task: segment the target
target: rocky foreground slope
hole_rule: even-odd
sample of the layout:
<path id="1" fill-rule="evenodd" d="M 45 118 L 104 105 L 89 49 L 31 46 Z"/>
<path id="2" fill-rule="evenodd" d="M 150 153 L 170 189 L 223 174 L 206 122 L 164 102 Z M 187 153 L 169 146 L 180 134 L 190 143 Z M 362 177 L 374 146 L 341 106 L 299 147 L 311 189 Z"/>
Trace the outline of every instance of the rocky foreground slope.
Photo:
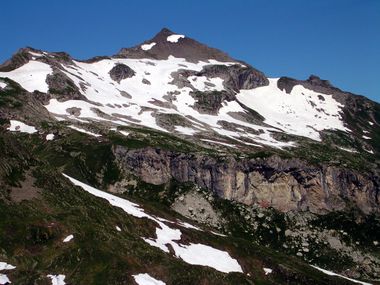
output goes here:
<path id="1" fill-rule="evenodd" d="M 16 284 L 65 284 L 144 284 L 147 280 L 169 284 L 350 284 L 351 280 L 331 276 L 317 268 L 324 268 L 348 277 L 376 283 L 380 274 L 379 170 L 380 146 L 380 105 L 364 97 L 345 92 L 313 75 L 305 81 L 288 78 L 269 78 L 251 66 L 185 36 L 164 29 L 154 38 L 132 48 L 125 48 L 115 55 L 80 61 L 65 53 L 46 52 L 30 48 L 22 49 L 0 67 L 0 144 L 1 204 L 0 285 L 10 281 Z"/>

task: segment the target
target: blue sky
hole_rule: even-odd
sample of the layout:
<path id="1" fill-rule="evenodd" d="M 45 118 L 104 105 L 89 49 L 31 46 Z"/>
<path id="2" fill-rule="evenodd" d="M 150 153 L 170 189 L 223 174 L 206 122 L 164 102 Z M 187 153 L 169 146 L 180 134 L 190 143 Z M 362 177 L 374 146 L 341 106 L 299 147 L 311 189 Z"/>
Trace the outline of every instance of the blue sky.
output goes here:
<path id="1" fill-rule="evenodd" d="M 247 62 L 264 72 L 269 77 L 289 76 L 304 80 L 312 73 L 329 80 L 339 88 L 369 97 L 380 102 L 380 0 L 320 0 L 316 1 L 292 0 L 283 1 L 203 0 L 160 1 L 156 0 L 134 1 L 102 1 L 98 0 L 86 1 L 73 0 L 57 1 L 37 0 L 31 1 L 5 0 L 1 2 L 0 62 L 6 61 L 19 47 L 29 46 L 50 51 L 66 51 L 76 58 L 84 59 L 97 55 L 113 55 L 122 47 L 132 46 L 152 37 L 163 27 L 167 27 L 176 32 L 181 33 L 207 44 L 225 51 L 233 57 Z"/>

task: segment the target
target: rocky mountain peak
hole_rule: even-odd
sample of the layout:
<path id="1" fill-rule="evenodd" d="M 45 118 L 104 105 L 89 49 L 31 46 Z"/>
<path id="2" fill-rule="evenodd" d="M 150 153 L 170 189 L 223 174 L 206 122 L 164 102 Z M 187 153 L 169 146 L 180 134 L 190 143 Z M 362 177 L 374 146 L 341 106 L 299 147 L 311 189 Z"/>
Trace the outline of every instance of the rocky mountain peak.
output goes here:
<path id="1" fill-rule="evenodd" d="M 212 59 L 220 61 L 236 61 L 225 53 L 217 49 L 209 47 L 208 46 L 197 41 L 182 34 L 178 34 L 172 31 L 167 28 L 163 28 L 160 32 L 156 34 L 153 38 L 131 48 L 122 48 L 116 57 L 139 58 L 166 59 L 170 56 L 184 58 L 191 62 L 206 61 Z"/>
<path id="2" fill-rule="evenodd" d="M 166 28 L 162 28 L 151 40 L 157 42 L 163 42 L 167 41 L 167 37 L 172 35 L 175 34 L 174 32 L 169 29 L 165 27 Z"/>

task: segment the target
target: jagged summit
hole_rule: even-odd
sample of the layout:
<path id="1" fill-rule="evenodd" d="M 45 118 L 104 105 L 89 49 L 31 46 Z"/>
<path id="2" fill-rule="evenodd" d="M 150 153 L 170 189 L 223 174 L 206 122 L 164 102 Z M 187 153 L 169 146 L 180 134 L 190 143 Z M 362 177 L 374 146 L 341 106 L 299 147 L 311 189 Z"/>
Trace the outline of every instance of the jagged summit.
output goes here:
<path id="1" fill-rule="evenodd" d="M 192 62 L 205 61 L 212 59 L 225 62 L 228 61 L 235 61 L 229 55 L 217 49 L 209 47 L 208 46 L 186 36 L 182 34 L 178 34 L 172 31 L 167 28 L 163 28 L 160 32 L 155 35 L 152 39 L 146 41 L 141 44 L 131 48 L 123 48 L 115 57 L 143 58 L 162 59 L 166 59 L 171 55 L 175 57 L 184 58 L 188 61 Z"/>
<path id="2" fill-rule="evenodd" d="M 152 41 L 159 42 L 166 41 L 168 36 L 170 36 L 176 34 L 176 33 L 165 27 L 164 27 L 150 40 Z"/>

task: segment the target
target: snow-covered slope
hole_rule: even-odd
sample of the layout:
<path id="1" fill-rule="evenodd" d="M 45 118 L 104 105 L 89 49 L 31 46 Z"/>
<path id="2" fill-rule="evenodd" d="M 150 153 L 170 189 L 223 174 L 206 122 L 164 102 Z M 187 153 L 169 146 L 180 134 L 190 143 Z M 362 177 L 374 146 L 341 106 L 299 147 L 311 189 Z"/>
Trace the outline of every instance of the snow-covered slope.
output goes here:
<path id="1" fill-rule="evenodd" d="M 257 80 L 253 68 L 232 59 L 225 60 L 220 51 L 215 51 L 181 35 L 171 33 L 167 31 L 127 52 L 132 53 L 130 58 L 122 53 L 113 57 L 97 58 L 84 62 L 70 59 L 63 60 L 56 54 L 31 50 L 26 63 L 13 70 L 0 73 L 0 77 L 7 77 L 17 82 L 28 92 L 38 91 L 48 93 L 50 99 L 44 107 L 59 120 L 67 120 L 84 123 L 99 122 L 112 128 L 119 126 L 138 126 L 151 128 L 163 132 L 170 132 L 189 139 L 195 136 L 200 138 L 199 142 L 214 142 L 220 145 L 240 145 L 254 147 L 268 146 L 278 148 L 291 147 L 297 144 L 292 141 L 280 140 L 273 133 L 284 133 L 306 137 L 317 141 L 321 140 L 320 131 L 332 129 L 350 132 L 341 116 L 343 104 L 336 101 L 331 94 L 323 94 L 306 88 L 300 85 L 295 86 L 289 94 L 277 87 L 277 79 L 269 79 L 269 85 L 262 83 L 255 85 L 249 84 Z M 192 52 L 199 44 L 205 51 L 202 57 L 210 56 L 206 59 L 182 58 L 170 55 L 165 58 L 159 58 L 159 51 L 170 49 L 176 54 Z M 58 75 L 60 79 L 53 82 L 71 82 L 76 89 L 77 97 L 67 96 L 63 99 L 57 95 L 66 93 L 64 86 L 59 90 L 50 86 L 52 80 L 46 78 Z M 177 119 L 169 121 L 170 117 Z"/>
<path id="2" fill-rule="evenodd" d="M 21 85 L 26 91 L 32 92 L 36 90 L 42 92 L 48 92 L 48 86 L 46 82 L 46 76 L 53 71 L 49 65 L 36 60 L 31 60 L 31 61 L 15 70 L 8 72 L 0 72 L 0 77 L 7 77 L 15 81 Z"/>
<path id="3" fill-rule="evenodd" d="M 315 140 L 320 140 L 319 131 L 327 129 L 335 129 L 345 131 L 350 131 L 344 126 L 341 114 L 341 109 L 343 105 L 336 101 L 331 95 L 318 93 L 307 89 L 300 85 L 295 86 L 289 94 L 278 88 L 277 83 L 278 79 L 269 79 L 270 82 L 268 86 L 259 87 L 253 90 L 241 90 L 237 97 L 239 101 L 250 108 L 255 110 L 265 118 L 265 123 L 275 126 L 288 133 L 311 138 Z"/>

